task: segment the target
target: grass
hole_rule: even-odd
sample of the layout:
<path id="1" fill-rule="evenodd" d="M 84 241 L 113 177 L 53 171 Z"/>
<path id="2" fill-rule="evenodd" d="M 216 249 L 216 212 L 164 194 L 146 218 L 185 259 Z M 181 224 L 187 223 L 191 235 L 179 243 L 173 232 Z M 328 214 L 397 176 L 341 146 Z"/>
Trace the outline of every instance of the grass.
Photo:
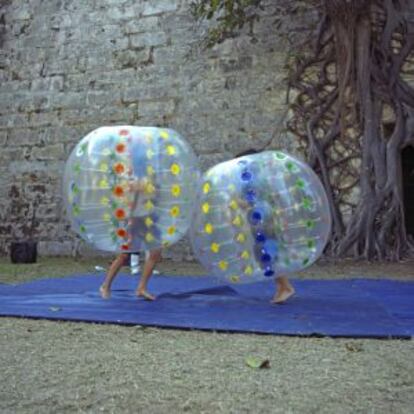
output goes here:
<path id="1" fill-rule="evenodd" d="M 92 324 L 0 318 L 0 413 L 19 413 L 127 412 L 136 413 L 413 413 L 414 401 L 414 340 L 361 340 L 232 334 Z M 0 262 L 0 283 L 15 283 L 47 276 L 60 277 L 73 273 L 92 272 L 96 265 L 107 266 L 107 259 L 41 258 L 36 265 L 11 265 L 4 257 Z M 299 277 L 377 277 L 381 275 L 401 279 L 414 280 L 412 262 L 383 266 L 364 263 L 342 262 L 334 264 L 320 264 L 302 273 Z M 161 267 L 162 271 L 175 274 L 202 274 L 202 270 L 197 264 L 166 262 Z M 266 369 L 252 368 L 245 361 L 249 358 L 269 361 L 270 367 Z"/>

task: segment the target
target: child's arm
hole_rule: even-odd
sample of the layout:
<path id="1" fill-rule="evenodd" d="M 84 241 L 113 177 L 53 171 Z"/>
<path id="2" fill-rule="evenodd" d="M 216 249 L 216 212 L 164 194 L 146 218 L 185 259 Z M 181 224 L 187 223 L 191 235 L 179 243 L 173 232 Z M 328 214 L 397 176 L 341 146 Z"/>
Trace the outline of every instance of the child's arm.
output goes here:
<path id="1" fill-rule="evenodd" d="M 134 193 L 134 195 L 131 208 L 132 212 L 134 210 L 138 202 L 138 200 L 140 193 L 144 192 L 148 184 L 148 180 L 145 178 L 141 179 L 136 179 L 129 183 L 129 190 Z"/>
<path id="2" fill-rule="evenodd" d="M 144 178 L 140 179 L 136 179 L 130 182 L 129 184 L 129 188 L 131 192 L 138 193 L 143 192 L 148 184 L 148 179 Z"/>

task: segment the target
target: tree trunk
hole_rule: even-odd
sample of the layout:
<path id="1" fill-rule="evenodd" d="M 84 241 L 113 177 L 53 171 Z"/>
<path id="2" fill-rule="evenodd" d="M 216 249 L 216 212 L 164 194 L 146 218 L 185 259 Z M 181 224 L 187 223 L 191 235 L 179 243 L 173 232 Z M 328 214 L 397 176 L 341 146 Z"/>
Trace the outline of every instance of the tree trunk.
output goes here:
<path id="1" fill-rule="evenodd" d="M 352 255 L 356 258 L 397 260 L 414 251 L 413 245 L 408 238 L 405 227 L 401 165 L 401 150 L 408 145 L 414 145 L 413 124 L 414 88 L 404 80 L 403 71 L 405 64 L 413 58 L 414 34 L 414 19 L 410 20 L 414 7 L 409 0 L 325 0 L 325 14 L 322 18 L 314 54 L 299 64 L 290 84 L 300 92 L 292 107 L 294 116 L 289 126 L 292 132 L 300 138 L 303 146 L 309 149 L 309 161 L 319 173 L 327 191 L 333 217 L 333 231 L 328 253 L 334 256 Z M 352 195 L 358 189 L 359 196 Z M 309 73 L 313 74 L 309 83 Z"/>

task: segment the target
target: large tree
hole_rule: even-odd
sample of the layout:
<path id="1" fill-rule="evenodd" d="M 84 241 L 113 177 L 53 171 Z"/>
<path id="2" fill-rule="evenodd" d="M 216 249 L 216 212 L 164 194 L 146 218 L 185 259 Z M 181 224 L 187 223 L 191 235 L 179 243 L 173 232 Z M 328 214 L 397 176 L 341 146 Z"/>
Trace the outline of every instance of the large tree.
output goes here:
<path id="1" fill-rule="evenodd" d="M 384 260 L 397 260 L 414 252 L 414 245 L 406 230 L 404 212 L 401 161 L 401 152 L 407 145 L 414 145 L 414 88 L 406 81 L 405 72 L 414 70 L 414 0 L 276 0 L 272 2 L 261 0 L 197 0 L 192 5 L 196 18 L 213 20 L 207 41 L 210 46 L 237 35 L 243 30 L 254 36 L 254 26 L 261 16 L 271 11 L 274 16 L 275 38 L 282 36 L 293 40 L 288 58 L 289 76 L 286 86 L 292 90 L 291 111 L 287 127 L 293 139 L 297 139 L 308 156 L 308 161 L 319 175 L 327 192 L 333 219 L 332 237 L 327 253 L 334 256 L 343 256 L 351 254 L 355 257 Z M 290 28 L 294 18 L 306 23 L 307 32 L 298 37 L 291 33 Z"/>

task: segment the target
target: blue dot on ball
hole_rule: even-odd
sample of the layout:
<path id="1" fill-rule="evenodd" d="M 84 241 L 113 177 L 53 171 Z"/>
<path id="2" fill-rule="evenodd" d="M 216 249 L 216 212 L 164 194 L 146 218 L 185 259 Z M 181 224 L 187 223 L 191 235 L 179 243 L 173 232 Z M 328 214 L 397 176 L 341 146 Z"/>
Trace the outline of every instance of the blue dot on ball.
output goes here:
<path id="1" fill-rule="evenodd" d="M 249 217 L 249 221 L 252 225 L 256 225 L 262 221 L 263 220 L 263 216 L 262 211 L 258 210 L 259 209 L 255 209 L 251 211 L 248 217 Z"/>
<path id="2" fill-rule="evenodd" d="M 267 268 L 264 273 L 264 276 L 269 277 L 273 276 L 276 273 L 272 270 L 274 269 L 268 268 Z"/>
<path id="3" fill-rule="evenodd" d="M 266 253 L 261 256 L 261 261 L 267 263 L 265 262 L 270 262 L 271 260 L 271 256 L 268 254 Z"/>
<path id="4" fill-rule="evenodd" d="M 258 221 L 262 220 L 262 215 L 260 211 L 255 210 L 252 214 L 252 218 L 256 221 Z"/>
<path id="5" fill-rule="evenodd" d="M 260 243 L 264 243 L 266 241 L 266 237 L 264 233 L 262 232 L 257 232 L 256 235 L 256 241 Z"/>
<path id="6" fill-rule="evenodd" d="M 248 202 L 250 203 L 254 203 L 256 199 L 256 193 L 254 189 L 247 189 L 245 193 L 245 197 Z"/>
<path id="7" fill-rule="evenodd" d="M 252 175 L 250 171 L 246 170 L 242 173 L 241 177 L 243 181 L 250 181 L 252 179 Z"/>

